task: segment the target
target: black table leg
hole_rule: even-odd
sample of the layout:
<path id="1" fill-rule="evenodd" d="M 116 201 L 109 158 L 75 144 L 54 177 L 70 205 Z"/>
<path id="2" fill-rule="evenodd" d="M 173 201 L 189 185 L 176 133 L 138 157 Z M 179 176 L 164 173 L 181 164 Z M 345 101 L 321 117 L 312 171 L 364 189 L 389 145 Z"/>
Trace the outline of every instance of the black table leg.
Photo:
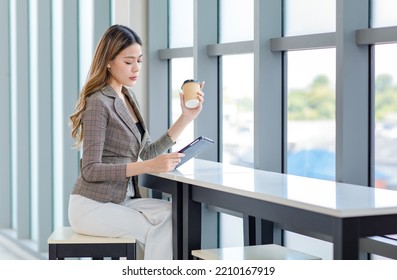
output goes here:
<path id="1" fill-rule="evenodd" d="M 183 226 L 182 228 L 183 223 L 182 208 L 183 204 L 182 200 L 183 190 L 183 183 L 174 183 L 177 184 L 174 194 L 172 192 L 172 219 L 173 241 L 173 258 L 177 260 L 183 260 Z"/>
<path id="2" fill-rule="evenodd" d="M 336 260 L 353 260 L 359 258 L 359 224 L 357 220 L 353 218 L 348 218 L 344 219 L 336 219 L 333 224 L 334 230 L 333 239 L 334 253 L 334 257 L 332 257 Z"/>
<path id="3" fill-rule="evenodd" d="M 201 203 L 192 200 L 192 189 L 190 185 L 184 183 L 183 188 L 183 259 L 193 259 L 191 251 L 195 249 L 201 249 Z"/>
<path id="4" fill-rule="evenodd" d="M 256 218 L 252 216 L 245 214 L 243 216 L 243 221 L 244 235 L 243 233 L 244 239 L 244 244 L 245 246 L 256 245 Z"/>
<path id="5" fill-rule="evenodd" d="M 274 223 L 257 217 L 256 222 L 256 235 L 257 237 L 256 244 L 277 244 L 281 245 L 280 238 L 281 240 L 281 234 L 280 230 L 276 229 Z"/>

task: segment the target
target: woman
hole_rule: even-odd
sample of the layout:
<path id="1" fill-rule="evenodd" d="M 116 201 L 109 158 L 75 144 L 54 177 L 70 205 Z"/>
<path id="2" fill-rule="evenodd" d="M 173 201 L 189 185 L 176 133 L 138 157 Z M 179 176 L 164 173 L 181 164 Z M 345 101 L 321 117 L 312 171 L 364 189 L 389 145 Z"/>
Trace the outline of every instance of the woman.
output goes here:
<path id="1" fill-rule="evenodd" d="M 174 169 L 184 154 L 175 152 L 165 153 L 175 142 L 185 127 L 198 116 L 202 108 L 203 92 L 199 93 L 199 106 L 193 109 L 186 108 L 183 102 L 183 95 L 180 94 L 182 113 L 175 123 L 156 141 L 152 143 L 135 96 L 129 89 L 137 83 L 142 63 L 142 41 L 136 33 L 126 26 L 114 25 L 105 32 L 96 49 L 87 81 L 81 91 L 74 114 L 70 116 L 73 137 L 75 138 L 77 147 L 82 145 L 83 151 L 80 167 L 80 174 L 71 193 L 69 205 L 69 218 L 71 226 L 79 233 L 90 235 L 116 237 L 135 237 L 143 249 L 145 259 L 172 259 L 171 205 L 168 201 L 146 198 L 141 198 L 138 187 L 137 175 L 152 172 L 166 172 Z"/>

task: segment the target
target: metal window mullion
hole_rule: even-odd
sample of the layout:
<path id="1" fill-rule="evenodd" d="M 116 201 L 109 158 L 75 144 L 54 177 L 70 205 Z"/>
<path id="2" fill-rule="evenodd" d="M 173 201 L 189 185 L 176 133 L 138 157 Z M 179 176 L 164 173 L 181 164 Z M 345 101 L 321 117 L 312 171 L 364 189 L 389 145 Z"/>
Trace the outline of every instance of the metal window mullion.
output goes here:
<path id="1" fill-rule="evenodd" d="M 267 38 L 270 42 L 270 50 L 274 52 L 281 51 L 304 50 L 308 49 L 327 48 L 335 47 L 335 40 L 336 32 L 329 32 L 331 33 L 314 34 L 297 36 L 285 37 L 279 37 Z M 254 52 L 254 41 L 244 41 L 240 42 L 224 43 L 208 45 L 207 50 L 208 56 L 216 56 L 237 54 L 250 53 Z"/>
<path id="2" fill-rule="evenodd" d="M 63 74 L 62 79 L 62 91 L 53 94 L 62 94 L 62 123 L 58 125 L 62 125 L 63 143 L 62 150 L 63 158 L 62 183 L 63 187 L 62 192 L 63 206 L 62 204 L 63 218 L 63 223 L 68 225 L 68 203 L 71 190 L 79 173 L 79 160 L 78 151 L 72 148 L 74 144 L 74 139 L 72 139 L 69 124 L 69 117 L 73 112 L 79 93 L 79 61 L 78 44 L 79 40 L 78 23 L 78 0 L 62 0 L 63 26 L 62 37 L 63 35 L 62 70 Z M 61 207 L 56 205 L 55 207 Z"/>
<path id="3" fill-rule="evenodd" d="M 396 43 L 397 41 L 397 26 L 392 26 L 390 27 L 361 29 L 356 31 L 356 43 L 360 45 L 377 44 L 392 43 Z"/>
<path id="4" fill-rule="evenodd" d="M 31 148 L 36 151 L 32 155 L 31 165 L 35 167 L 32 169 L 32 180 L 35 179 L 35 182 L 32 181 L 32 191 L 34 183 L 37 187 L 33 189 L 39 193 L 31 196 L 37 200 L 34 202 L 38 209 L 32 212 L 38 215 L 35 220 L 37 221 L 38 251 L 43 252 L 47 251 L 48 247 L 47 240 L 52 231 L 53 211 L 52 204 L 53 194 L 52 190 L 53 176 L 52 121 L 50 117 L 52 114 L 52 80 L 49 78 L 52 74 L 52 66 L 51 5 L 51 0 L 41 0 L 35 2 L 37 5 L 37 47 L 36 45 L 37 53 L 31 54 L 37 56 L 37 68 L 32 70 L 36 72 L 37 78 L 36 84 L 37 88 L 31 92 L 32 104 L 38 107 L 31 110 L 31 114 L 36 113 L 36 115 L 31 118 L 36 120 L 32 129 L 35 129 L 34 135 L 38 138 L 31 142 L 37 144 Z M 33 170 L 37 170 L 37 174 L 33 174 Z"/>
<path id="5" fill-rule="evenodd" d="M 271 46 L 271 51 L 284 51 L 301 50 L 323 48 L 328 48 L 335 47 L 335 38 L 336 34 L 335 32 L 315 34 L 296 36 L 286 37 L 270 38 Z"/>
<path id="6" fill-rule="evenodd" d="M 2 102 L 0 102 L 0 130 L 2 135 L 0 138 L 0 176 L 1 180 L 0 189 L 0 228 L 11 228 L 11 137 L 11 112 L 10 108 L 11 98 L 10 61 L 10 25 L 9 0 L 0 0 L 0 62 L 0 83 L 2 87 Z"/>
<path id="7" fill-rule="evenodd" d="M 254 41 L 242 41 L 240 42 L 224 43 L 208 45 L 207 48 L 207 52 L 208 56 L 212 56 L 231 55 L 236 54 L 253 53 L 254 51 Z"/>
<path id="8" fill-rule="evenodd" d="M 193 57 L 193 47 L 184 47 L 182 48 L 178 48 L 160 49 L 158 52 L 159 59 L 164 60 L 166 60 L 176 58 L 180 58 Z"/>
<path id="9" fill-rule="evenodd" d="M 218 5 L 217 1 L 209 0 L 194 0 L 194 45 L 193 49 L 194 59 L 194 76 L 201 81 L 206 81 L 205 90 L 206 94 L 203 109 L 200 115 L 195 121 L 195 136 L 204 135 L 213 139 L 215 143 L 219 143 L 218 139 L 219 135 L 218 123 L 213 121 L 220 117 L 218 111 L 219 106 L 218 89 L 218 57 L 209 57 L 207 54 L 207 46 L 216 44 L 218 36 L 217 32 L 218 28 Z M 200 154 L 198 157 L 209 160 L 218 161 L 218 144 Z M 213 125 L 208 125 L 210 123 Z"/>
<path id="10" fill-rule="evenodd" d="M 336 11 L 337 11 L 336 38 L 336 181 L 362 185 L 369 185 L 370 136 L 370 128 L 369 103 L 370 95 L 368 86 L 370 78 L 369 61 L 368 63 L 369 51 L 368 46 L 357 45 L 355 39 L 355 31 L 369 26 L 369 1 L 355 0 L 349 1 L 337 0 Z"/>
<path id="11" fill-rule="evenodd" d="M 328 48 L 335 47 L 335 31 L 330 33 L 314 34 L 297 36 L 287 37 L 280 37 L 268 38 L 270 41 L 270 50 L 274 52 L 281 51 L 304 50 L 309 49 L 324 48 Z M 254 52 L 254 41 L 244 41 L 240 42 L 224 43 L 208 45 L 207 50 L 208 56 L 216 56 L 237 54 L 250 53 Z"/>
<path id="12" fill-rule="evenodd" d="M 278 172 L 282 172 L 283 136 L 283 106 L 282 102 L 283 90 L 283 80 L 282 53 L 278 52 L 272 52 L 270 44 L 270 39 L 276 37 L 282 36 L 282 8 L 281 1 L 276 0 L 266 1 L 255 0 L 254 58 L 254 142 L 255 168 Z"/>
<path id="13" fill-rule="evenodd" d="M 370 133 L 369 138 L 369 152 L 370 150 L 368 167 L 369 171 L 369 185 L 374 187 L 375 183 L 375 172 L 373 172 L 375 164 L 375 104 L 375 47 L 376 46 L 372 45 L 369 48 L 369 57 L 368 55 L 369 63 L 369 82 L 368 86 L 369 90 L 369 129 Z"/>
<path id="14" fill-rule="evenodd" d="M 219 110 L 219 76 L 218 57 L 209 57 L 207 54 L 207 45 L 217 44 L 218 32 L 218 1 L 208 0 L 194 0 L 194 44 L 193 48 L 194 62 L 194 74 L 195 78 L 206 83 L 204 88 L 205 96 L 205 102 L 202 111 L 199 116 L 195 121 L 194 130 L 195 128 L 195 136 L 203 135 L 211 138 L 218 144 L 205 151 L 199 155 L 200 158 L 215 161 L 219 161 L 219 151 L 220 147 L 219 136 Z M 202 228 L 202 247 L 206 248 L 218 246 L 218 232 L 217 227 L 211 227 L 206 229 Z M 217 216 L 214 212 L 208 211 L 203 206 L 202 215 L 203 224 L 218 224 Z"/>
<path id="15" fill-rule="evenodd" d="M 29 37 L 28 33 L 29 7 L 28 0 L 14 1 L 14 13 L 10 16 L 14 16 L 15 32 L 13 39 L 11 51 L 15 53 L 13 55 L 15 64 L 12 72 L 12 96 L 11 100 L 12 120 L 12 179 L 13 190 L 12 192 L 13 210 L 13 225 L 16 230 L 16 237 L 19 239 L 26 239 L 30 237 L 30 147 L 29 106 L 30 102 L 29 97 L 29 71 L 27 65 L 29 58 Z"/>
<path id="16" fill-rule="evenodd" d="M 93 43 L 94 51 L 96 46 L 106 29 L 111 25 L 111 21 L 112 1 L 110 0 L 94 0 L 93 3 Z"/>
<path id="17" fill-rule="evenodd" d="M 159 50 L 168 48 L 168 0 L 148 0 L 148 20 L 147 45 L 148 91 L 148 113 L 147 124 L 152 138 L 156 139 L 162 135 L 169 127 L 169 118 L 167 118 L 171 109 L 169 106 L 164 106 L 169 103 L 170 94 L 169 89 L 169 77 L 168 60 L 161 60 L 158 54 Z"/>

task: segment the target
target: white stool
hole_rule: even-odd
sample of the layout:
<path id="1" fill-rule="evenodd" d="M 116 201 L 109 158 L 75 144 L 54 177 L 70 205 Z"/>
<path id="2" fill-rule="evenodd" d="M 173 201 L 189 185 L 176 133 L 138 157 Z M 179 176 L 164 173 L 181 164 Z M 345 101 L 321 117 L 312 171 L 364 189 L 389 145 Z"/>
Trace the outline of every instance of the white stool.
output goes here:
<path id="1" fill-rule="evenodd" d="M 214 249 L 192 250 L 192 254 L 196 259 L 209 260 L 317 260 L 321 258 L 303 253 L 295 250 L 292 250 L 282 246 L 274 244 L 269 244 L 265 245 L 260 245 L 240 247 L 224 248 Z"/>
<path id="2" fill-rule="evenodd" d="M 120 257 L 124 257 L 127 259 L 136 259 L 136 240 L 129 238 L 115 238 L 91 236 L 79 234 L 73 231 L 72 227 L 62 227 L 55 230 L 48 239 L 49 251 L 49 260 L 62 260 L 66 258 L 79 258 L 88 257 L 94 259 L 102 259 L 107 258 L 116 259 L 120 259 Z"/>

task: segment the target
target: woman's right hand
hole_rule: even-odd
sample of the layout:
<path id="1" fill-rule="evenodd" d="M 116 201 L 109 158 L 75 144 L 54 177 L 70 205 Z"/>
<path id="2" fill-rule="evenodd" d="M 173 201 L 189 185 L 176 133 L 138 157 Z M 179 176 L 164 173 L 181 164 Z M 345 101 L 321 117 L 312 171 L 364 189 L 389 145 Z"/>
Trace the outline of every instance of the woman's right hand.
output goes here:
<path id="1" fill-rule="evenodd" d="M 183 153 L 173 152 L 171 153 L 163 154 L 152 159 L 148 160 L 150 167 L 153 171 L 151 172 L 166 172 L 174 170 L 175 168 L 181 160 L 181 159 L 184 155 Z"/>

